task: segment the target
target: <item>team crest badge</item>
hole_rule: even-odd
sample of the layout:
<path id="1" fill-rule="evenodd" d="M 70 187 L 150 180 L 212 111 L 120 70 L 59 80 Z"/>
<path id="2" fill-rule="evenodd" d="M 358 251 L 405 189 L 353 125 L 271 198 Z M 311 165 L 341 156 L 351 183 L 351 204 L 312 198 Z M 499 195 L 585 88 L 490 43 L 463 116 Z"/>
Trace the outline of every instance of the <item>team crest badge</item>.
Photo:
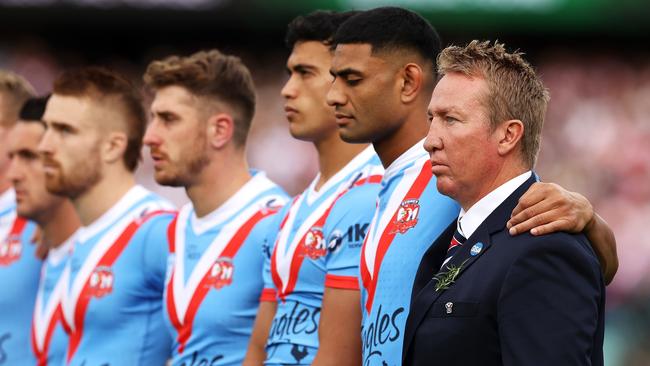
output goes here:
<path id="1" fill-rule="evenodd" d="M 396 231 L 403 235 L 406 232 L 410 229 L 416 226 L 418 222 L 418 215 L 420 207 L 419 200 L 415 199 L 408 199 L 410 200 L 405 200 L 400 204 L 394 224 Z"/>
<path id="2" fill-rule="evenodd" d="M 6 240 L 0 244 L 0 265 L 7 266 L 11 264 L 19 259 L 22 253 L 22 244 L 19 235 L 12 234 L 8 236 Z"/>
<path id="3" fill-rule="evenodd" d="M 216 289 L 220 289 L 231 284 L 232 282 L 234 270 L 234 266 L 230 258 L 220 258 L 214 262 L 207 275 L 207 286 L 213 287 Z"/>
<path id="4" fill-rule="evenodd" d="M 111 293 L 113 289 L 114 280 L 114 276 L 111 267 L 101 266 L 96 268 L 91 274 L 89 280 L 89 296 L 100 298 L 106 295 Z"/>
<path id="5" fill-rule="evenodd" d="M 327 253 L 327 247 L 321 227 L 312 227 L 308 232 L 305 237 L 304 242 L 304 249 L 305 253 L 309 258 L 313 259 L 317 259 L 323 256 Z"/>

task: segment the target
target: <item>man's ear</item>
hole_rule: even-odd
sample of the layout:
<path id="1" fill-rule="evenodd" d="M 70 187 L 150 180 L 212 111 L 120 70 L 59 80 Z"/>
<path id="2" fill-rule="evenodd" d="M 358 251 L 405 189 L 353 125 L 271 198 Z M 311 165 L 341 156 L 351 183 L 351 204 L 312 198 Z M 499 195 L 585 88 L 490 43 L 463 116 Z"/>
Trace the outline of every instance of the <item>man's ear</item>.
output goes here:
<path id="1" fill-rule="evenodd" d="M 223 148 L 233 138 L 235 127 L 235 122 L 231 114 L 225 113 L 217 113 L 210 116 L 207 122 L 207 140 L 209 145 L 214 148 L 219 149 Z"/>
<path id="2" fill-rule="evenodd" d="M 114 131 L 109 133 L 103 140 L 103 143 L 100 144 L 100 151 L 102 159 L 104 162 L 111 164 L 123 159 L 125 153 L 128 145 L 128 138 L 127 134 L 123 132 Z"/>
<path id="3" fill-rule="evenodd" d="M 503 122 L 498 126 L 496 131 L 498 140 L 498 151 L 499 155 L 504 156 L 510 153 L 517 147 L 517 145 L 523 137 L 524 129 L 523 122 L 514 118 L 513 120 L 508 120 Z"/>
<path id="4" fill-rule="evenodd" d="M 420 66 L 414 63 L 409 63 L 404 66 L 402 72 L 402 76 L 401 99 L 403 103 L 410 103 L 417 99 L 419 92 L 422 88 L 424 80 L 424 76 L 423 71 Z"/>

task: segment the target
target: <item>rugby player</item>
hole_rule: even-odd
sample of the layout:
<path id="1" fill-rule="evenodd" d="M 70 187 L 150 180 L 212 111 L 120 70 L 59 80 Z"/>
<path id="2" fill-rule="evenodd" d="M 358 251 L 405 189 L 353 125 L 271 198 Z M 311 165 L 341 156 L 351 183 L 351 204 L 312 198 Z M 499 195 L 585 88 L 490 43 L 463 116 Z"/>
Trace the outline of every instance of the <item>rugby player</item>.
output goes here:
<path id="1" fill-rule="evenodd" d="M 255 92 L 251 75 L 239 58 L 211 50 L 199 52 L 187 57 L 173 56 L 150 63 L 144 76 L 145 84 L 155 93 L 151 108 L 152 119 L 146 131 L 143 142 L 149 147 L 154 163 L 156 181 L 163 185 L 184 187 L 190 202 L 181 208 L 168 230 L 168 241 L 170 253 L 164 304 L 167 327 L 173 338 L 172 365 L 242 365 L 263 289 L 262 272 L 264 260 L 262 245 L 272 223 L 272 217 L 287 200 L 286 194 L 262 172 L 249 169 L 246 159 L 246 140 L 255 109 Z"/>
<path id="2" fill-rule="evenodd" d="M 326 365 L 359 365 L 361 351 L 359 331 L 360 323 L 358 273 L 359 252 L 366 229 L 372 217 L 383 169 L 372 147 L 365 145 L 348 144 L 339 137 L 333 111 L 327 104 L 325 97 L 332 80 L 329 70 L 332 56 L 329 43 L 337 27 L 354 13 L 336 13 L 320 11 L 294 19 L 289 25 L 285 43 L 292 50 L 286 65 L 289 77 L 281 92 L 286 101 L 285 110 L 292 137 L 313 143 L 318 153 L 319 172 L 308 187 L 280 212 L 281 226 L 278 236 L 270 240 L 265 275 L 266 295 L 262 300 L 254 334 L 248 353 L 247 365 Z"/>
<path id="3" fill-rule="evenodd" d="M 61 303 L 65 282 L 63 274 L 72 245 L 74 232 L 79 228 L 79 222 L 71 202 L 67 198 L 56 196 L 48 192 L 45 187 L 45 178 L 42 164 L 38 151 L 38 146 L 45 131 L 45 124 L 41 121 L 47 101 L 47 97 L 28 99 L 20 113 L 18 122 L 11 130 L 8 141 L 10 164 L 8 175 L 17 194 L 17 211 L 19 215 L 37 224 L 40 230 L 39 245 L 46 249 L 47 256 L 42 267 L 31 327 L 31 345 L 39 366 L 64 364 L 68 337 L 63 328 Z"/>
<path id="4" fill-rule="evenodd" d="M 22 199 L 21 194 L 17 197 L 7 173 L 10 163 L 7 147 L 11 140 L 9 135 L 18 118 L 22 105 L 34 92 L 32 87 L 25 79 L 11 72 L 0 70 L 0 281 L 3 285 L 0 297 L 0 364 L 11 365 L 33 364 L 36 362 L 30 348 L 30 328 L 33 306 L 38 286 L 39 270 L 42 262 L 36 257 L 36 246 L 31 243 L 36 225 L 17 215 L 16 199 Z"/>
<path id="5" fill-rule="evenodd" d="M 170 338 L 164 327 L 162 312 L 162 297 L 167 259 L 166 230 L 173 215 L 167 212 L 172 208 L 169 203 L 135 183 L 134 171 L 138 164 L 146 120 L 139 93 L 126 79 L 112 71 L 95 66 L 66 71 L 56 79 L 43 118 L 47 128 L 39 146 L 43 158 L 46 186 L 49 192 L 69 198 L 73 204 L 82 226 L 76 234 L 70 259 L 63 276 L 69 277 L 63 298 L 63 318 L 70 332 L 66 358 L 68 365 L 163 365 L 169 356 Z"/>

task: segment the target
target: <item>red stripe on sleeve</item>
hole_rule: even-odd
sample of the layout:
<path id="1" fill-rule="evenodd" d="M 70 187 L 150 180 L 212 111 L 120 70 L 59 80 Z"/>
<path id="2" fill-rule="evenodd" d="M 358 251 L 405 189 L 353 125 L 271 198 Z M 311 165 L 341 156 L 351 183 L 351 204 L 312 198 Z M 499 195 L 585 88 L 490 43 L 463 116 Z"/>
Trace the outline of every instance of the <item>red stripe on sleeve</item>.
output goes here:
<path id="1" fill-rule="evenodd" d="M 260 298 L 260 301 L 272 302 L 276 302 L 277 300 L 277 293 L 275 289 L 271 288 L 264 288 L 262 291 Z"/>
<path id="2" fill-rule="evenodd" d="M 346 276 L 342 276 L 327 274 L 325 280 L 325 287 L 340 289 L 359 290 L 359 285 L 357 277 Z"/>

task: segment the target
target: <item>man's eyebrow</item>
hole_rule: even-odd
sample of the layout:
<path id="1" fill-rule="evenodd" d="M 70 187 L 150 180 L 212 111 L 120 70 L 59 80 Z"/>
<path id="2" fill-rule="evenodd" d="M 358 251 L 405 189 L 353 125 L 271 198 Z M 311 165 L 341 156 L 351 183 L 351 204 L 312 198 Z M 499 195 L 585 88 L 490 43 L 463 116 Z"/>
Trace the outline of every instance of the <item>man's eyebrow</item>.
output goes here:
<path id="1" fill-rule="evenodd" d="M 340 70 L 330 69 L 330 74 L 335 77 L 340 77 L 345 78 L 352 75 L 355 76 L 363 76 L 363 74 L 361 71 L 353 69 L 354 68 L 345 68 Z"/>
<path id="2" fill-rule="evenodd" d="M 35 158 L 39 156 L 38 152 L 35 151 L 31 149 L 25 148 L 21 148 L 14 152 L 16 154 L 22 157 L 31 158 Z"/>
<path id="3" fill-rule="evenodd" d="M 57 121 L 50 121 L 49 124 L 50 124 L 52 128 L 59 129 L 69 129 L 75 131 L 78 129 L 69 124 L 65 122 Z"/>
<path id="4" fill-rule="evenodd" d="M 317 69 L 315 66 L 308 64 L 300 63 L 302 64 L 298 64 L 294 65 L 293 66 L 288 68 L 288 71 L 292 71 L 291 70 L 300 72 L 316 70 Z"/>

